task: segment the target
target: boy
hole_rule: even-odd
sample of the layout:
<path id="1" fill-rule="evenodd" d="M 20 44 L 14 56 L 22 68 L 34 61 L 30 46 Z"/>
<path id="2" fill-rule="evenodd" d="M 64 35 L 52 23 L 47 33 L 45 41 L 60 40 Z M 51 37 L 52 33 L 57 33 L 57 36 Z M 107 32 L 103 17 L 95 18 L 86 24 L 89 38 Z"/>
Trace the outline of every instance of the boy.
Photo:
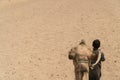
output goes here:
<path id="1" fill-rule="evenodd" d="M 96 39 L 97 40 L 94 40 L 92 44 L 93 48 L 93 54 L 95 55 L 93 59 L 91 59 L 91 62 L 93 69 L 90 68 L 89 75 L 89 80 L 100 80 L 101 74 L 101 61 L 105 61 L 104 53 L 100 51 L 102 50 L 99 49 L 100 45 L 100 40 Z M 100 59 L 98 63 L 97 61 L 98 57 L 100 54 Z M 96 63 L 97 63 L 97 64 L 96 65 Z M 93 64 L 94 64 L 94 65 L 93 66 Z"/>

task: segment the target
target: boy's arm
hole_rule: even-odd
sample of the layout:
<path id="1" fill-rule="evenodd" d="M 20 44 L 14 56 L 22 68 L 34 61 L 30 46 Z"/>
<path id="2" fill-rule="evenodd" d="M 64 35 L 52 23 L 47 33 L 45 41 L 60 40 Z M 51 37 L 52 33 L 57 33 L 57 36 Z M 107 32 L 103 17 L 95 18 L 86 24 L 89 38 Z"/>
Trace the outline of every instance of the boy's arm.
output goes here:
<path id="1" fill-rule="evenodd" d="M 93 67 L 98 64 L 101 59 L 101 52 L 100 54 L 99 52 L 98 57 L 95 63 L 91 65 L 93 66 Z"/>

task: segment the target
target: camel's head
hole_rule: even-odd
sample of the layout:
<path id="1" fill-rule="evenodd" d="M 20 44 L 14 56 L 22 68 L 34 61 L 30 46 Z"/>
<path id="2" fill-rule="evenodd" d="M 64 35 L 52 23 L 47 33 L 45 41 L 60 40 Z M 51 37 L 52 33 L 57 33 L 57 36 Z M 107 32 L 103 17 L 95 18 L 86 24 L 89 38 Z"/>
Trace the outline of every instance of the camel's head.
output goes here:
<path id="1" fill-rule="evenodd" d="M 69 59 L 75 59 L 76 53 L 76 48 L 77 47 L 73 48 L 69 51 Z"/>

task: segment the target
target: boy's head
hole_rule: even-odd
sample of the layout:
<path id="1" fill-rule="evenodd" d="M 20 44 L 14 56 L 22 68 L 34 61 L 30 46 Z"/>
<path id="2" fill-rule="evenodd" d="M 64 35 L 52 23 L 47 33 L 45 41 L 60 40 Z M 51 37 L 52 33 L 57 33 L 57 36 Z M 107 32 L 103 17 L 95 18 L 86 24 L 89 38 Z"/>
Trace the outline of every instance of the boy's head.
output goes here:
<path id="1" fill-rule="evenodd" d="M 100 47 L 100 41 L 101 40 L 97 39 L 93 41 L 92 46 L 97 49 Z"/>

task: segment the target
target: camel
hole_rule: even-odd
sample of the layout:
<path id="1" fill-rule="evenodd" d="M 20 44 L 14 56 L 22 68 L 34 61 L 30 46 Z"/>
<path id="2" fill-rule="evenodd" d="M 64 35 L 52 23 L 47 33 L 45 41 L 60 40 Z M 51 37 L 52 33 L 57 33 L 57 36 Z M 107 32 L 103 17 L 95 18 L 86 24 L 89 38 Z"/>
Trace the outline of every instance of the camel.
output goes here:
<path id="1" fill-rule="evenodd" d="M 69 56 L 68 56 L 70 60 L 73 60 L 73 62 L 75 70 L 75 80 L 89 80 L 89 74 L 90 62 L 91 58 L 95 55 L 92 53 L 92 51 L 86 44 L 84 40 L 81 40 L 80 44 L 77 46 L 72 48 L 69 53 Z M 100 56 L 99 58 L 98 56 L 98 59 L 95 64 L 92 65 L 95 66 L 99 61 Z"/>

